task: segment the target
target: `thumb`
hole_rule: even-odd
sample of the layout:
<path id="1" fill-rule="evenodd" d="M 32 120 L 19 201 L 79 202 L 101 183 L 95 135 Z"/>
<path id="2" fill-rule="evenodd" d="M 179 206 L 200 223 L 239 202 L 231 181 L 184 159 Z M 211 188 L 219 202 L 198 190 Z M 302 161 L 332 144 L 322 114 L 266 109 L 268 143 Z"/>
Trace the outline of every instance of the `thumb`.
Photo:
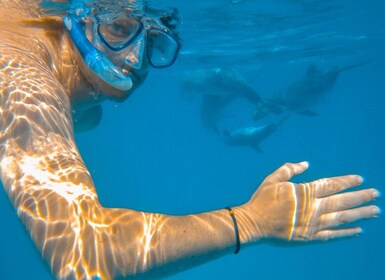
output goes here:
<path id="1" fill-rule="evenodd" d="M 304 162 L 296 163 L 286 163 L 280 167 L 270 175 L 266 178 L 265 183 L 273 183 L 286 182 L 296 175 L 300 174 L 307 170 L 310 164 L 306 161 L 302 161 Z"/>

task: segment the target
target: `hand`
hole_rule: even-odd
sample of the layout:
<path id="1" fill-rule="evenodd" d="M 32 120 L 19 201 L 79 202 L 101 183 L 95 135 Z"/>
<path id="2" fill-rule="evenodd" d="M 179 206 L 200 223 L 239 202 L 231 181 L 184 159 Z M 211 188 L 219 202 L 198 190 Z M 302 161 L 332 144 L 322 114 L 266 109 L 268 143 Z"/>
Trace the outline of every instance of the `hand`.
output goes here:
<path id="1" fill-rule="evenodd" d="M 307 162 L 294 164 L 288 163 L 282 166 L 266 178 L 251 198 L 249 202 L 239 208 L 242 214 L 247 215 L 249 230 L 257 234 L 246 233 L 251 239 L 266 238 L 276 238 L 286 240 L 302 241 L 321 240 L 326 240 L 357 235 L 362 231 L 360 227 L 343 228 L 339 226 L 365 218 L 376 217 L 381 210 L 375 205 L 360 207 L 360 205 L 371 201 L 379 196 L 379 192 L 374 189 L 338 193 L 362 184 L 362 178 L 356 175 L 352 175 L 320 179 L 309 183 L 296 184 L 288 181 L 294 176 L 302 173 L 309 167 Z"/>

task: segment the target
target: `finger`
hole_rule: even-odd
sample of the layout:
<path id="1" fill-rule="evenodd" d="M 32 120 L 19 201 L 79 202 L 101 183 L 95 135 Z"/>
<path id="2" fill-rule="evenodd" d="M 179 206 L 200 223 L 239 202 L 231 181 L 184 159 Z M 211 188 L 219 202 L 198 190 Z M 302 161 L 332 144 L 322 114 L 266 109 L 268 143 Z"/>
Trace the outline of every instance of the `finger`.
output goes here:
<path id="1" fill-rule="evenodd" d="M 338 194 L 332 196 L 326 197 L 321 199 L 320 208 L 321 206 L 321 213 L 329 213 L 337 211 L 344 210 L 356 207 L 364 203 L 371 201 L 379 196 L 379 192 L 375 189 L 366 189 L 363 190 Z"/>
<path id="2" fill-rule="evenodd" d="M 352 228 L 333 230 L 324 230 L 320 231 L 316 234 L 314 239 L 326 241 L 331 239 L 342 238 L 350 237 L 358 235 L 362 233 L 362 229 L 358 227 L 354 228 Z"/>
<path id="3" fill-rule="evenodd" d="M 368 218 L 373 218 L 379 215 L 380 209 L 376 206 L 368 206 L 364 207 L 358 208 L 353 209 L 330 213 L 320 216 L 320 225 L 321 223 L 320 229 L 324 229 L 337 227 L 341 225 L 354 222 L 361 219 Z"/>
<path id="4" fill-rule="evenodd" d="M 308 167 L 309 165 L 307 161 L 303 161 L 305 162 L 295 163 L 286 163 L 279 168 L 266 178 L 265 182 L 269 183 L 286 182 L 290 180 L 293 176 L 303 173 Z"/>
<path id="5" fill-rule="evenodd" d="M 348 176 L 343 176 L 327 178 L 321 179 L 311 182 L 311 184 L 314 188 L 316 197 L 324 197 L 353 187 L 361 185 L 363 181 L 362 177 L 357 175 L 346 175 Z"/>

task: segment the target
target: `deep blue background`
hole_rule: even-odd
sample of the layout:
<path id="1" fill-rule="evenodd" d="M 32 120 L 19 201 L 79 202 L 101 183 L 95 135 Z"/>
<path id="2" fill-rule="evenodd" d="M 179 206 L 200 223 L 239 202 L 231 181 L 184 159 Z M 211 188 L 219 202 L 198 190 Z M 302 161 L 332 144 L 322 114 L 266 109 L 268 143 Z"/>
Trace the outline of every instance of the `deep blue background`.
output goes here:
<path id="1" fill-rule="evenodd" d="M 104 104 L 104 117 L 100 126 L 92 132 L 77 134 L 77 143 L 92 174 L 103 205 L 174 214 L 208 211 L 230 205 L 237 205 L 247 201 L 263 178 L 284 162 L 308 160 L 311 165 L 309 170 L 293 181 L 313 180 L 321 177 L 357 173 L 365 176 L 365 187 L 377 187 L 384 193 L 385 125 L 385 0 L 364 1 L 304 1 L 296 0 L 253 1 L 200 0 L 187 4 L 177 4 L 183 20 L 180 34 L 183 39 L 183 51 L 177 63 L 170 69 L 152 71 L 144 85 L 125 103 L 117 104 L 110 102 Z M 269 138 L 261 146 L 263 154 L 248 148 L 227 147 L 216 135 L 202 127 L 199 116 L 199 98 L 186 99 L 180 87 L 180 73 L 185 70 L 204 67 L 231 66 L 242 74 L 266 98 L 302 77 L 309 63 L 314 62 L 325 70 L 334 65 L 339 67 L 370 59 L 370 63 L 341 75 L 332 91 L 316 104 L 317 117 L 293 115 Z M 330 243 L 292 247 L 282 247 L 262 244 L 243 250 L 236 256 L 231 255 L 175 276 L 171 279 L 385 279 L 385 224 L 382 216 L 375 220 L 359 222 L 365 231 L 362 237 Z M 0 279 L 51 279 L 48 270 L 35 249 L 4 192 L 0 192 L 0 209 L 2 224 L 0 228 Z M 156 1 L 172 7 L 174 1 Z M 384 200 L 380 199 L 377 204 L 385 210 Z"/>

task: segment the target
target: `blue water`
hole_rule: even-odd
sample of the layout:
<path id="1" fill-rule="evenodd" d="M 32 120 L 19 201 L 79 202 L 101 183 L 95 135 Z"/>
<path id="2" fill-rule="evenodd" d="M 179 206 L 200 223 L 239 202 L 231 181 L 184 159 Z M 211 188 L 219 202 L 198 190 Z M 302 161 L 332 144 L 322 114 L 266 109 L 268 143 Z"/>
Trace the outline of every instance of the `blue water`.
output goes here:
<path id="1" fill-rule="evenodd" d="M 385 194 L 384 164 L 385 152 L 385 0 L 337 0 L 283 0 L 259 1 L 199 0 L 192 3 L 176 4 L 184 21 L 179 35 L 183 38 L 183 51 L 177 63 L 170 69 L 152 71 L 144 85 L 124 103 L 105 102 L 103 121 L 97 129 L 77 135 L 77 142 L 95 182 L 101 202 L 104 206 L 129 208 L 146 211 L 176 214 L 206 211 L 245 203 L 263 178 L 284 162 L 308 160 L 311 165 L 307 172 L 294 180 L 300 182 L 328 176 L 356 173 L 365 176 L 365 186 L 378 188 Z M 317 103 L 314 109 L 319 116 L 310 117 L 294 114 L 270 137 L 261 146 L 262 154 L 248 147 L 230 147 L 202 126 L 199 115 L 199 99 L 191 100 L 184 98 L 179 84 L 179 72 L 193 68 L 231 66 L 238 70 L 262 96 L 267 98 L 301 77 L 310 61 L 323 67 L 342 66 L 370 59 L 368 64 L 341 74 L 333 90 Z M 285 247 L 268 244 L 257 244 L 240 252 L 176 275 L 169 279 L 368 279 L 378 280 L 385 279 L 385 230 L 384 215 L 377 219 L 358 223 L 364 228 L 364 234 L 357 238 L 327 243 Z M 49 272 L 21 224 L 5 193 L 0 191 L 0 210 L 2 222 L 0 229 L 0 279 L 51 279 Z M 174 1 L 158 1 L 167 6 L 175 6 Z M 384 198 L 376 203 L 385 210 Z"/>

